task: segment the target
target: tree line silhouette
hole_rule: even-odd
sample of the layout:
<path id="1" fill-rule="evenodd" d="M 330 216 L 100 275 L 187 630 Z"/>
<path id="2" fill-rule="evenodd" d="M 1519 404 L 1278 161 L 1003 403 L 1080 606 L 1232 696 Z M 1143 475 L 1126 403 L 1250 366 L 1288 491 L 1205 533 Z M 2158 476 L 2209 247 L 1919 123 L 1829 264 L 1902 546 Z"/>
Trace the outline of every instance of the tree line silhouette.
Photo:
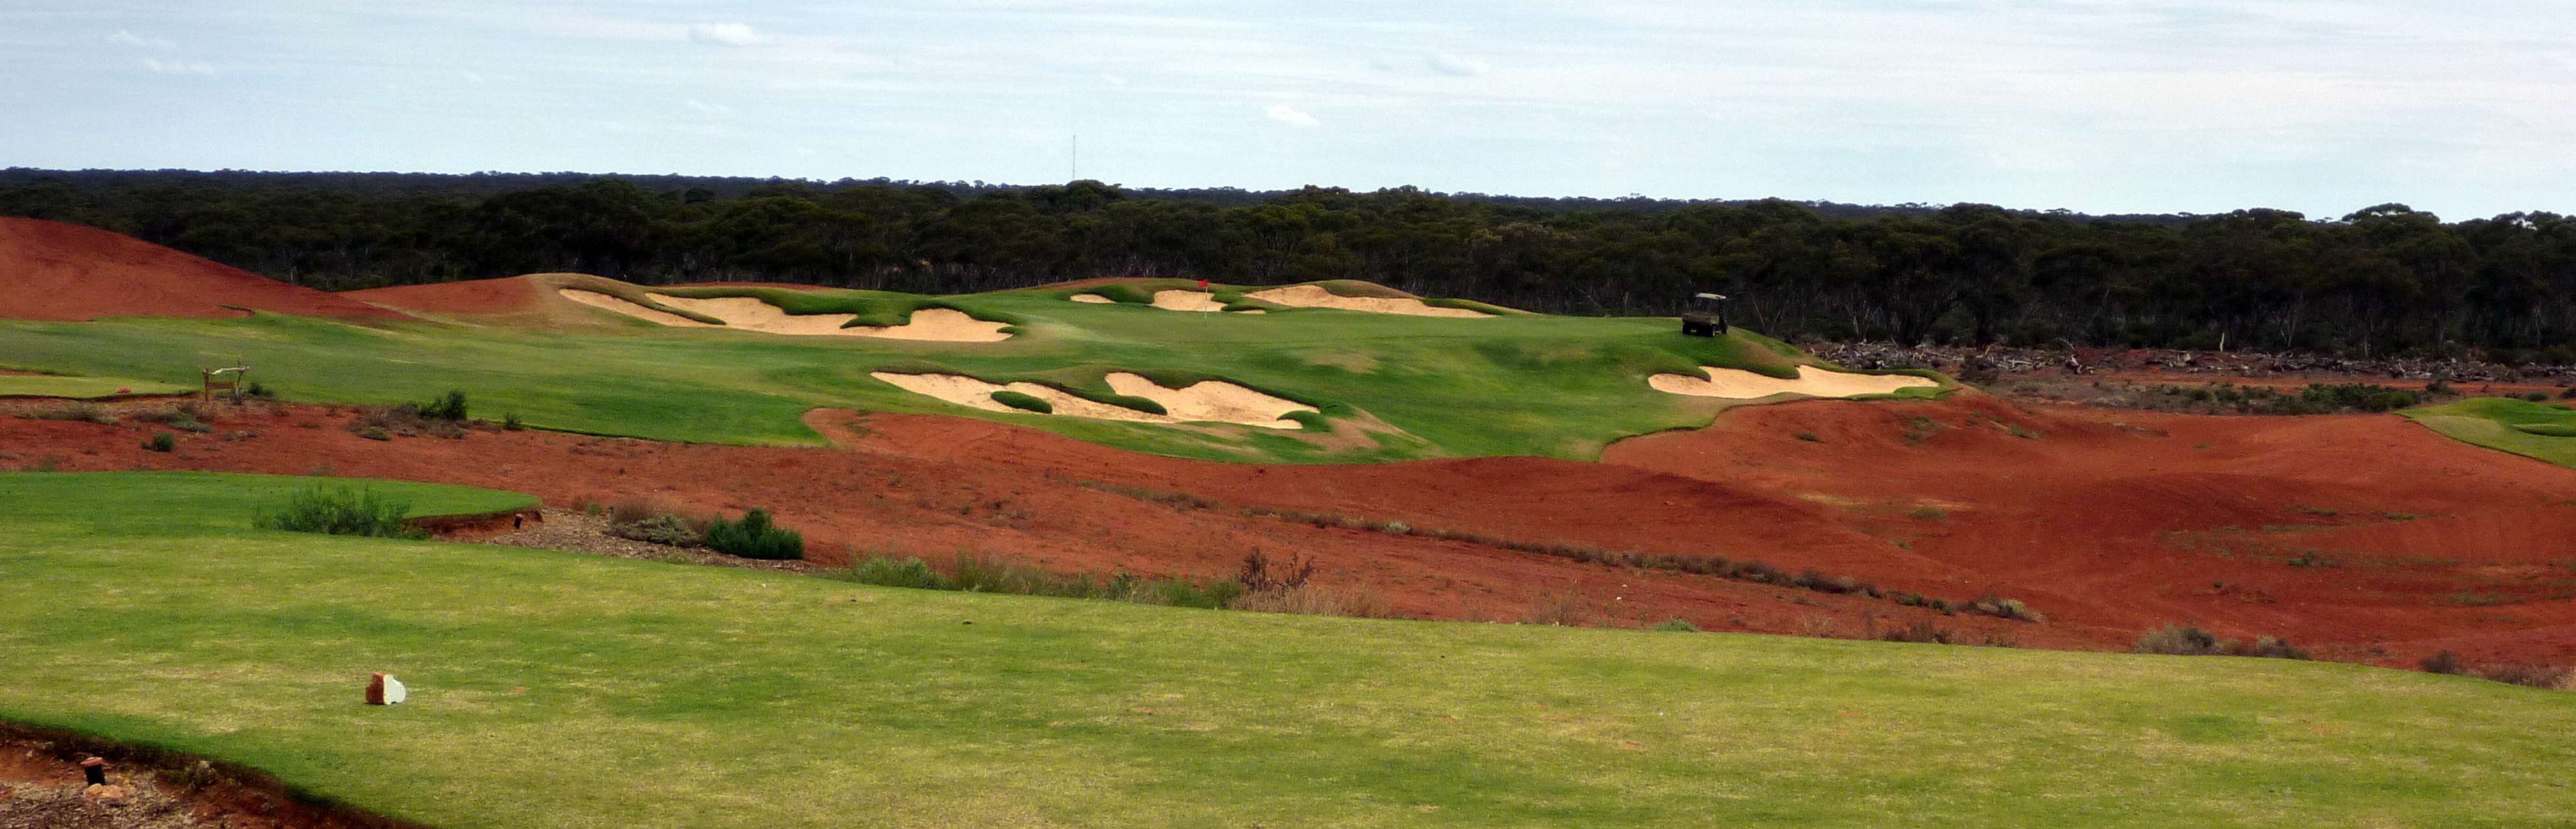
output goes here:
<path id="1" fill-rule="evenodd" d="M 2576 220 L 2541 211 L 2453 222 L 2391 203 L 2323 222 L 2289 211 L 2250 209 L 2222 215 L 2100 217 L 1973 204 L 1871 208 L 1820 203 L 1554 199 L 1318 188 L 1279 192 L 1130 190 L 1086 180 L 1058 186 L 556 174 L 435 175 L 58 171 L 0 170 L 0 214 L 74 222 L 114 230 L 289 282 L 333 290 L 576 270 L 648 284 L 739 279 L 932 293 L 974 292 L 1101 276 L 1204 278 L 1241 285 L 1358 278 L 1410 291 L 1565 314 L 1676 315 L 1693 292 L 1728 293 L 1736 321 L 1780 336 L 1971 344 L 2065 344 L 2449 355 L 2476 348 L 2503 360 L 2576 361 Z"/>

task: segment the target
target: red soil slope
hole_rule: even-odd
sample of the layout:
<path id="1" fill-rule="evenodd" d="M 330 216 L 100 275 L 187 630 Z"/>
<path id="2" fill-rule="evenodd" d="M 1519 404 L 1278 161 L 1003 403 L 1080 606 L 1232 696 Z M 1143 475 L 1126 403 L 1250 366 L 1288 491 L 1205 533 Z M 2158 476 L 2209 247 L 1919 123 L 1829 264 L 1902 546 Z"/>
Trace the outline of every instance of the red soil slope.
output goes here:
<path id="1" fill-rule="evenodd" d="M 1016 427 L 969 419 L 818 411 L 806 419 L 842 449 L 695 446 L 535 432 L 477 432 L 464 439 L 363 440 L 339 428 L 348 416 L 323 407 L 254 407 L 217 413 L 212 435 L 181 433 L 175 454 L 137 451 L 144 426 L 0 418 L 0 468 L 49 462 L 62 469 L 176 468 L 383 477 L 480 485 L 535 493 L 557 507 L 647 498 L 699 513 L 766 507 L 805 533 L 826 563 L 869 554 L 917 555 L 939 563 L 960 552 L 1006 554 L 1061 569 L 1223 578 L 1252 550 L 1318 560 L 1320 584 L 1381 594 L 1405 616 L 1502 620 L 1568 617 L 1595 624 L 1644 624 L 1679 616 L 1712 630 L 1857 636 L 1929 620 L 1972 642 L 1991 636 L 2040 647 L 2117 649 L 2156 624 L 2194 623 L 2231 637 L 2282 636 L 2331 658 L 2401 666 L 2441 648 L 2478 661 L 2576 662 L 2576 472 L 2448 441 L 2395 416 L 2201 417 L 2062 407 L 2023 408 L 1968 393 L 1939 403 L 1810 402 L 1731 409 L 1710 429 L 1637 438 L 1612 447 L 1606 463 L 1494 458 L 1328 467 L 1221 464 L 1137 455 Z M 1246 515 L 1245 506 L 1327 513 L 1514 541 L 1756 560 L 1956 600 L 1988 593 L 2019 599 L 2051 618 L 2044 624 L 1934 614 L 1894 603 L 1676 573 L 1590 564 L 1490 545 Z"/>
<path id="2" fill-rule="evenodd" d="M 474 315 L 515 313 L 533 310 L 538 304 L 537 286 L 525 276 L 435 284 L 403 286 L 342 292 L 336 296 L 355 301 L 402 310 L 442 314 Z"/>
<path id="3" fill-rule="evenodd" d="M 1840 506 L 1842 523 L 1945 565 L 1977 572 L 1995 593 L 2023 598 L 2053 615 L 2053 624 L 2093 628 L 2105 639 L 2164 623 L 2192 622 L 2235 636 L 2269 635 L 2397 653 L 2448 647 L 2484 655 L 2565 662 L 2576 652 L 2576 471 L 2451 442 L 2397 416 L 2207 417 L 2056 406 L 2018 408 L 1987 397 L 1964 395 L 1945 403 L 1872 404 L 1824 401 L 1729 410 L 1711 429 L 1634 438 L 1608 450 L 1605 461 Z"/>
<path id="4" fill-rule="evenodd" d="M 34 219 L 0 218 L 0 317 L 45 320 L 85 320 L 114 316 L 243 317 L 249 309 L 291 314 L 401 320 L 402 314 L 317 290 L 291 285 L 105 230 Z"/>

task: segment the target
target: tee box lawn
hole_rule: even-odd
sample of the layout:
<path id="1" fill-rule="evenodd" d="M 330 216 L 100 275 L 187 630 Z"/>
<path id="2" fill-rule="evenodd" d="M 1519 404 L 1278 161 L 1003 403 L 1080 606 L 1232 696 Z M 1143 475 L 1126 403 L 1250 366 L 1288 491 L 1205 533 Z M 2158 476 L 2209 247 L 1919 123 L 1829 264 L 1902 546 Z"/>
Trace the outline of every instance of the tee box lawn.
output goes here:
<path id="1" fill-rule="evenodd" d="M 865 586 L 823 579 L 478 545 L 316 536 L 250 529 L 307 480 L 183 473 L 0 473 L 0 717 L 220 758 L 270 772 L 314 795 L 446 829 L 490 827 L 1071 826 L 1728 826 L 2436 826 L 2561 827 L 2576 821 L 2576 695 L 2449 677 L 2316 662 L 2060 652 L 1740 635 L 1290 616 Z M 527 504 L 523 495 L 379 481 L 371 485 L 426 512 L 482 512 Z M 393 672 L 412 689 L 404 706 L 360 705 L 369 671 Z"/>

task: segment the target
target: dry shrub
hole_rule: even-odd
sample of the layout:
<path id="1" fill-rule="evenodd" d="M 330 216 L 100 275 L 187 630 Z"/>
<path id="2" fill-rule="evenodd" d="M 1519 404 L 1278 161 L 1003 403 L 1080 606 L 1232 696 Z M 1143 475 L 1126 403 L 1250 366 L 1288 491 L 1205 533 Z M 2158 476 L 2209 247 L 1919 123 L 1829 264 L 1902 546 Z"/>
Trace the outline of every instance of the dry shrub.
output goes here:
<path id="1" fill-rule="evenodd" d="M 2502 664 L 2483 666 L 2477 671 L 2477 675 L 2488 680 L 2551 690 L 2570 690 L 2571 669 L 2567 667 L 2530 664 Z"/>
<path id="2" fill-rule="evenodd" d="M 1374 590 L 1362 589 L 1347 591 L 1307 584 L 1289 588 L 1246 593 L 1231 600 L 1227 607 L 1243 611 L 1370 618 L 1390 618 L 1393 614 L 1388 599 Z"/>
<path id="3" fill-rule="evenodd" d="M 1878 638 L 1883 641 L 1943 644 L 1953 644 L 1956 640 L 1956 633 L 1927 619 L 1916 621 L 1906 627 L 1889 629 L 1881 633 Z"/>
<path id="4" fill-rule="evenodd" d="M 1587 615 L 1584 611 L 1579 593 L 1568 591 L 1563 593 L 1552 592 L 1544 593 L 1533 599 L 1530 608 L 1521 615 L 1521 623 L 1563 626 L 1582 626 L 1586 620 Z"/>

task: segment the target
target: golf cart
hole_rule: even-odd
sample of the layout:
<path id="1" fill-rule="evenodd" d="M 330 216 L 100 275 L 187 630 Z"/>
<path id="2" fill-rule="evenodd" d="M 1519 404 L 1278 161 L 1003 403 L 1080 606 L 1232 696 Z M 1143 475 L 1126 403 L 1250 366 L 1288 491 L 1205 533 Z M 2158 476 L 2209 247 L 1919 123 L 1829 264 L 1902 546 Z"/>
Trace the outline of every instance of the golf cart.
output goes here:
<path id="1" fill-rule="evenodd" d="M 1691 299 L 1690 306 L 1682 316 L 1682 332 L 1687 335 L 1706 336 L 1714 337 L 1728 332 L 1728 324 L 1725 319 L 1723 304 L 1727 296 L 1711 293 L 1698 293 Z"/>

